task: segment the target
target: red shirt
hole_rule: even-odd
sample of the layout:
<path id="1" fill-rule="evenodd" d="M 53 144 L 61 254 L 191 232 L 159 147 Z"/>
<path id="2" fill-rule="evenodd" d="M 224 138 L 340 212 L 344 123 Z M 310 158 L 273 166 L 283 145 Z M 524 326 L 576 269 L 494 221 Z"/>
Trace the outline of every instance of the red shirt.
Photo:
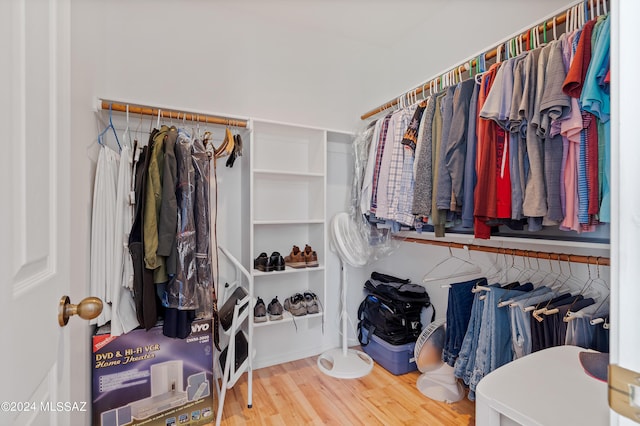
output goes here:
<path id="1" fill-rule="evenodd" d="M 476 129 L 477 137 L 477 146 L 476 167 L 477 181 L 474 193 L 474 233 L 476 238 L 486 239 L 490 238 L 490 227 L 485 223 L 488 219 L 495 218 L 497 214 L 497 208 L 496 156 L 496 132 L 497 124 L 492 120 L 487 120 L 478 116 Z M 481 111 L 494 80 L 500 64 L 494 64 L 482 78 L 482 83 L 478 98 L 478 113 Z"/>

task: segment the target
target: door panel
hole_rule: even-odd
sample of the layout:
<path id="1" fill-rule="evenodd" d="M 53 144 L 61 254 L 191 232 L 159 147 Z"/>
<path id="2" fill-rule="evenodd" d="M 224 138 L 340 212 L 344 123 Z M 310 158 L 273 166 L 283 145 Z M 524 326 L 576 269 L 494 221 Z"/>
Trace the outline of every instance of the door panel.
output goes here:
<path id="1" fill-rule="evenodd" d="M 47 403 L 67 402 L 69 397 L 68 330 L 59 327 L 57 320 L 58 301 L 69 289 L 69 75 L 69 2 L 52 0 L 12 0 L 0 2 L 0 15 L 6 18 L 0 30 L 4 56 L 0 70 L 0 118 L 4 139 L 0 144 L 0 197 L 2 204 L 0 231 L 0 268 L 3 272 L 0 288 L 0 320 L 3 344 L 1 368 L 3 384 L 0 388 L 0 402 L 16 403 L 12 406 L 0 406 L 0 424 L 72 424 L 72 414 L 51 409 Z"/>

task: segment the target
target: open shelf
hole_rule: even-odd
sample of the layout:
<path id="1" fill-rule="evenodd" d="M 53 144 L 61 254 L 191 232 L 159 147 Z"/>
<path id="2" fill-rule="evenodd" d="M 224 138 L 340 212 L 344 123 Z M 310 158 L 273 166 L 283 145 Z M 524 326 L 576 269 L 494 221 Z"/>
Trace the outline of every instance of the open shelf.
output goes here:
<path id="1" fill-rule="evenodd" d="M 250 294 L 254 301 L 259 297 L 267 303 L 279 296 L 283 306 L 285 298 L 299 292 L 310 291 L 316 294 L 321 301 L 326 300 L 326 276 L 327 234 L 326 207 L 327 185 L 327 130 L 256 120 L 252 124 L 250 144 L 250 160 L 251 168 L 247 175 L 250 185 L 250 245 L 248 253 L 252 286 Z M 256 359 L 259 365 L 270 365 L 321 353 L 323 340 L 321 322 L 324 318 L 324 312 L 296 317 L 285 311 L 282 320 L 254 323 L 252 310 L 248 318 L 250 331 L 260 327 L 263 331 L 252 335 L 252 340 L 259 334 L 255 348 Z M 287 267 L 282 271 L 263 272 L 253 268 L 253 260 L 260 254 L 278 252 L 284 257 L 289 255 L 294 245 L 303 250 L 307 243 L 317 253 L 320 265 L 312 268 L 295 268 Z M 284 327 L 265 331 L 265 329 L 280 324 L 288 324 Z"/>
<path id="2" fill-rule="evenodd" d="M 284 271 L 277 271 L 265 272 L 254 269 L 253 268 L 251 272 L 254 277 L 269 276 L 279 275 L 286 274 L 292 274 L 309 272 L 316 271 L 325 271 L 325 266 L 321 264 L 317 267 L 300 268 L 296 268 L 286 267 Z"/>
<path id="3" fill-rule="evenodd" d="M 323 224 L 325 219 L 309 219 L 311 220 L 303 219 L 297 220 L 257 220 L 253 221 L 253 225 L 296 225 L 317 224 Z"/>
<path id="4" fill-rule="evenodd" d="M 253 171 L 255 175 L 271 175 L 287 177 L 312 177 L 310 178 L 316 177 L 320 178 L 324 177 L 324 173 L 306 172 L 288 171 L 276 170 L 256 169 Z"/>
<path id="5" fill-rule="evenodd" d="M 301 316 L 294 316 L 290 313 L 286 311 L 283 312 L 283 317 L 281 320 L 277 320 L 271 321 L 269 320 L 265 322 L 259 323 L 254 322 L 253 324 L 254 328 L 259 328 L 273 326 L 280 324 L 289 323 L 295 321 L 322 317 L 323 313 L 322 311 L 316 314 L 309 314 Z M 253 316 L 250 320 L 253 321 Z"/>

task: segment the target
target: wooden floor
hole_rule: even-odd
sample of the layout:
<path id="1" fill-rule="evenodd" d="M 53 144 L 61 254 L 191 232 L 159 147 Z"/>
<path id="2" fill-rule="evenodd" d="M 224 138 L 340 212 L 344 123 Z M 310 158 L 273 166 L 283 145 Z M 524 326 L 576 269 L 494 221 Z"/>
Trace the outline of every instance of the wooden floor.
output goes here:
<path id="1" fill-rule="evenodd" d="M 419 373 L 415 372 L 400 376 L 395 376 L 376 364 L 372 373 L 362 379 L 342 380 L 329 377 L 320 372 L 316 365 L 317 357 L 306 359 L 254 371 L 253 408 L 247 408 L 247 386 L 246 375 L 228 392 L 223 412 L 222 425 L 425 425 L 434 426 L 475 425 L 475 404 L 466 398 L 457 404 L 447 404 L 433 401 L 420 394 L 415 385 Z"/>

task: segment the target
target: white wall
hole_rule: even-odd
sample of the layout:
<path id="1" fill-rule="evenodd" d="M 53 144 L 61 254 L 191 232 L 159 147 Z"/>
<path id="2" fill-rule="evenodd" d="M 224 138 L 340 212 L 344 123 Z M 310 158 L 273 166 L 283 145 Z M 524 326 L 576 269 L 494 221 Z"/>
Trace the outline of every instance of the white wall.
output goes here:
<path id="1" fill-rule="evenodd" d="M 92 183 L 95 165 L 97 127 L 93 111 L 96 96 L 269 119 L 352 131 L 362 125 L 358 118 L 361 114 L 464 58 L 567 4 L 565 0 L 489 0 L 481 2 L 466 0 L 418 2 L 412 0 L 331 2 L 312 0 L 301 2 L 280 1 L 118 0 L 72 0 L 72 168 L 73 244 L 72 295 L 74 299 L 86 296 L 89 286 L 89 238 Z M 90 360 L 88 326 L 74 322 L 72 364 L 81 367 L 74 370 L 74 400 L 89 400 Z M 230 208 L 240 204 L 240 193 L 249 189 L 237 184 L 234 171 L 222 171 L 221 184 L 233 181 L 235 186 L 225 203 Z M 220 212 L 219 230 L 231 225 L 221 221 L 234 216 L 228 212 Z M 350 294 L 350 300 L 355 304 L 359 297 Z"/>

